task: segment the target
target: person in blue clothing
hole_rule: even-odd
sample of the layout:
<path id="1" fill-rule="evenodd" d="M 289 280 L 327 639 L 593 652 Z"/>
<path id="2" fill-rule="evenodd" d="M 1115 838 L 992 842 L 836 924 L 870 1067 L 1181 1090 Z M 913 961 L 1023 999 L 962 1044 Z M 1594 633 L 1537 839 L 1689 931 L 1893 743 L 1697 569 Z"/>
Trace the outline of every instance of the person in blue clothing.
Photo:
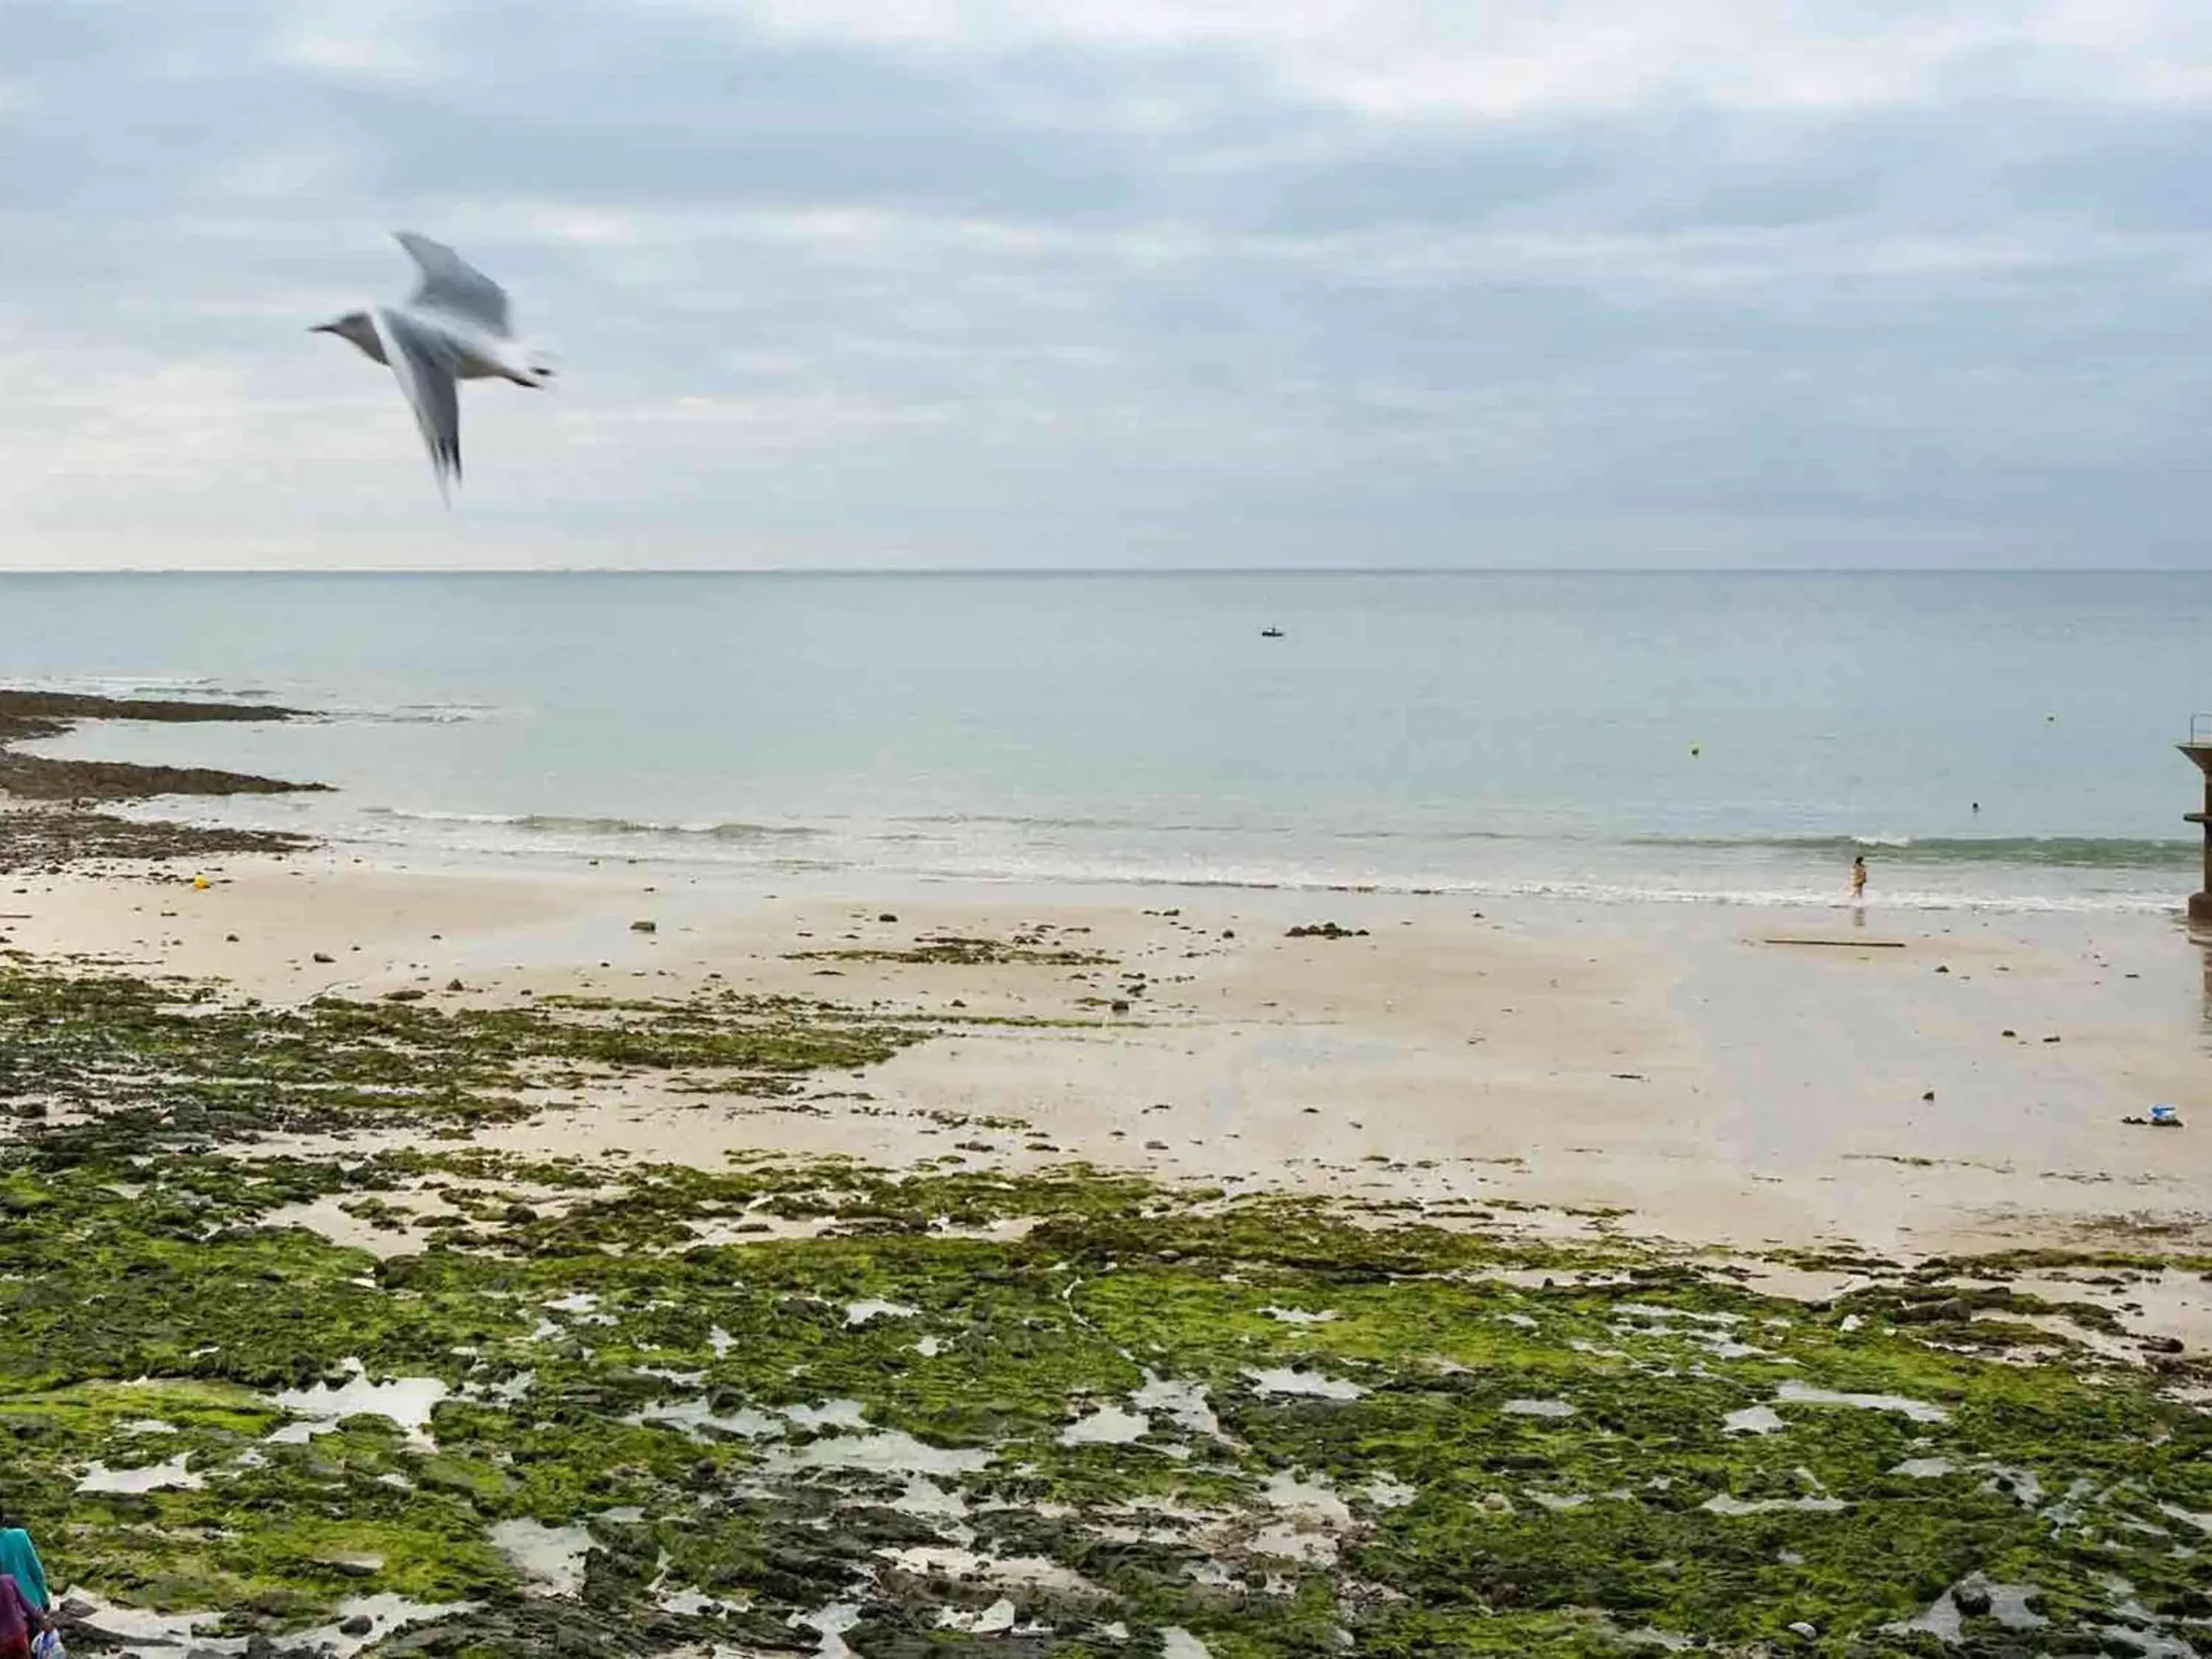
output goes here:
<path id="1" fill-rule="evenodd" d="M 14 1577 L 24 1596 L 41 1614 L 50 1610 L 51 1595 L 44 1566 L 27 1529 L 9 1523 L 0 1527 L 0 1573 Z"/>

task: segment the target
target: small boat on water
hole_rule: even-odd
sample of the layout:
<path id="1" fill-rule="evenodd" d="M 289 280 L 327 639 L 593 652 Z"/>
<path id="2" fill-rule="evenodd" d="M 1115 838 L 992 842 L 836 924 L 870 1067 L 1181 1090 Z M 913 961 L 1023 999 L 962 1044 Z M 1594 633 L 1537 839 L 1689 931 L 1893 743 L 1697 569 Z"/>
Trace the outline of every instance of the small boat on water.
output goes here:
<path id="1" fill-rule="evenodd" d="M 1268 639 L 1278 639 L 1285 637 L 1284 631 L 1277 627 L 1271 626 L 1262 629 L 1261 636 Z"/>

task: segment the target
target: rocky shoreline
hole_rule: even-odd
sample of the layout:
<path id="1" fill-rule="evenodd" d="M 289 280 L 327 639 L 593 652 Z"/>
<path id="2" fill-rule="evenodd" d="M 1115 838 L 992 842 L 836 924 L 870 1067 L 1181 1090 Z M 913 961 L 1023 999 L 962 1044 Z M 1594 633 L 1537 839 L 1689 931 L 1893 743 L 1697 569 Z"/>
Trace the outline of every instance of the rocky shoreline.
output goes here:
<path id="1" fill-rule="evenodd" d="M 213 769 L 171 767 L 125 762 L 70 760 L 21 753 L 18 744 L 61 735 L 85 720 L 120 720 L 179 723 L 285 720 L 304 717 L 304 711 L 272 705 L 122 698 L 20 690 L 0 690 L 0 872 L 44 872 L 125 861 L 163 863 L 244 853 L 283 854 L 310 845 L 306 838 L 276 832 L 235 830 L 129 817 L 95 810 L 95 804 L 115 805 L 166 796 L 208 797 L 319 791 L 328 787 Z"/>
<path id="2" fill-rule="evenodd" d="M 463 987 L 265 1006 L 223 988 L 17 955 L 0 962 L 0 1449 L 11 1498 L 87 1610 L 82 1632 L 159 1631 L 126 1650 L 301 1655 L 750 1654 L 1108 1656 L 1711 1652 L 1902 1655 L 2185 1651 L 2212 1631 L 2200 1570 L 2212 1536 L 2209 1368 L 2131 1337 L 2113 1305 L 2162 1278 L 2212 1269 L 2204 1255 L 2080 1252 L 1900 1263 L 1863 1252 L 1722 1258 L 1586 1227 L 1577 1239 L 1532 1235 L 1509 1206 L 1242 1195 L 1074 1165 L 1017 1172 L 955 1151 L 904 1170 L 757 1152 L 710 1170 L 623 1158 L 520 1157 L 471 1143 L 521 1116 L 619 1110 L 625 1081 L 649 1074 L 698 1098 L 846 1097 L 902 1049 L 972 1037 L 976 1018 L 738 990 L 484 1005 Z"/>
<path id="3" fill-rule="evenodd" d="M 1700 1249 L 1633 1232 L 1624 1210 L 1505 1185 L 1542 1111 L 1521 1109 L 1501 1149 L 1462 1142 L 1447 1188 L 1428 1109 L 1386 1112 L 1389 1073 L 1233 1073 L 1297 1126 L 1251 1170 L 1132 1162 L 1263 1133 L 1260 1111 L 1215 1116 L 1208 1076 L 1158 1063 L 1206 1039 L 1195 1009 L 1228 1000 L 1276 1047 L 1363 1029 L 1403 1044 L 1401 1004 L 1453 962 L 1448 1105 L 1495 1088 L 1468 1056 L 1591 1064 L 1603 1091 L 1648 1088 L 1670 1049 L 1625 1050 L 1624 986 L 1576 975 L 1582 945 L 1420 957 L 1429 915 L 1293 926 L 1162 909 L 1006 921 L 848 903 L 722 935 L 656 873 L 625 873 L 606 908 L 569 917 L 589 971 L 507 969 L 452 884 L 411 900 L 388 881 L 340 904 L 310 871 L 229 871 L 203 891 L 149 890 L 143 861 L 127 881 L 31 883 L 0 945 L 0 1488 L 40 1544 L 79 1650 L 199 1659 L 502 1659 L 538 1655 L 1183 1659 L 1658 1651 L 1978 1659 L 2038 1651 L 2185 1656 L 2212 1649 L 2212 1361 L 2145 1316 L 2212 1279 L 2194 1213 L 1992 1255 L 1759 1240 Z M 233 774 L 32 761 L 33 782 L 0 817 L 0 862 L 200 856 L 228 833 L 90 811 L 81 802 L 230 791 Z M 0 693 L 0 750 L 84 719 L 289 720 L 296 710 Z M 1941 959 L 1887 952 L 1948 993 L 2014 975 L 1947 938 Z M 862 1156 L 787 1150 L 831 1119 L 913 1128 Z M 1117 1079 L 1097 1139 L 1054 1101 L 1084 1072 Z M 1557 1023 L 1516 1052 L 1516 1024 L 1549 992 Z M 1290 1168 L 1328 1157 L 1326 1188 L 1285 1191 Z M 1015 1034 L 1042 1054 L 986 1088 Z M 943 1061 L 956 1088 L 914 1093 L 914 1070 Z M 1461 1030 L 1480 979 L 1489 1029 Z M 1283 999 L 1316 1023 L 1267 1024 Z"/>

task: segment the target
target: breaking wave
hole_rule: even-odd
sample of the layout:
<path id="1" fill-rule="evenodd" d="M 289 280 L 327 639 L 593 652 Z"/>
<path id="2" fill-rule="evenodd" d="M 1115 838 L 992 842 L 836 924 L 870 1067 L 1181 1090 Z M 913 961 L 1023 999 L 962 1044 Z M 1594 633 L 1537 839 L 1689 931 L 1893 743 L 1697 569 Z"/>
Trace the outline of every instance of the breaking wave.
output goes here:
<path id="1" fill-rule="evenodd" d="M 722 842 L 757 842 L 812 838 L 821 833 L 811 826 L 732 822 L 688 823 L 631 819 L 617 816 L 474 813 L 372 806 L 363 809 L 366 816 L 424 823 L 507 829 L 528 834 L 617 838 L 689 838 Z"/>
<path id="2" fill-rule="evenodd" d="M 1920 837 L 1864 835 L 1765 837 L 1633 837 L 1629 845 L 1656 848 L 1765 851 L 1832 860 L 1876 854 L 1885 861 L 1908 865 L 2003 866 L 2057 868 L 2161 871 L 2192 869 L 2201 854 L 2198 844 L 2188 840 L 2081 837 Z"/>

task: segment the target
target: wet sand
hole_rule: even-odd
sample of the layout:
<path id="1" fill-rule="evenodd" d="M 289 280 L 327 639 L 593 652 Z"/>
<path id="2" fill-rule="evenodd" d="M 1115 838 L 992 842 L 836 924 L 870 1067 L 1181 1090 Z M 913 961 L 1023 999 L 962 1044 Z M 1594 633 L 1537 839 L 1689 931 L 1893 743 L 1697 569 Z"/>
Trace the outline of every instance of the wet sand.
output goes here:
<path id="1" fill-rule="evenodd" d="M 858 898 L 749 891 L 641 865 L 564 875 L 383 871 L 327 853 L 211 868 L 209 888 L 91 873 L 15 878 L 0 886 L 0 945 L 226 981 L 275 1003 L 411 987 L 458 1002 L 580 989 L 627 996 L 679 992 L 708 982 L 1014 1024 L 970 1024 L 797 1103 L 662 1097 L 631 1085 L 620 1103 L 487 1133 L 496 1146 L 718 1164 L 732 1150 L 844 1153 L 890 1164 L 955 1155 L 1012 1168 L 1079 1160 L 1243 1190 L 1278 1186 L 1539 1219 L 1525 1212 L 1614 1212 L 1624 1231 L 1736 1248 L 1851 1244 L 1897 1258 L 2033 1245 L 2212 1245 L 2212 970 L 2203 946 L 2161 916 L 1807 912 L 1525 902 L 1483 908 L 1439 896 L 933 887 Z M 805 953 L 905 951 L 945 934 L 1103 955 L 1113 965 L 913 963 Z M 2156 1101 L 2178 1104 L 2188 1127 L 2175 1131 L 2123 1125 Z M 1328 921 L 1355 937 L 1291 939 L 1288 928 Z"/>

